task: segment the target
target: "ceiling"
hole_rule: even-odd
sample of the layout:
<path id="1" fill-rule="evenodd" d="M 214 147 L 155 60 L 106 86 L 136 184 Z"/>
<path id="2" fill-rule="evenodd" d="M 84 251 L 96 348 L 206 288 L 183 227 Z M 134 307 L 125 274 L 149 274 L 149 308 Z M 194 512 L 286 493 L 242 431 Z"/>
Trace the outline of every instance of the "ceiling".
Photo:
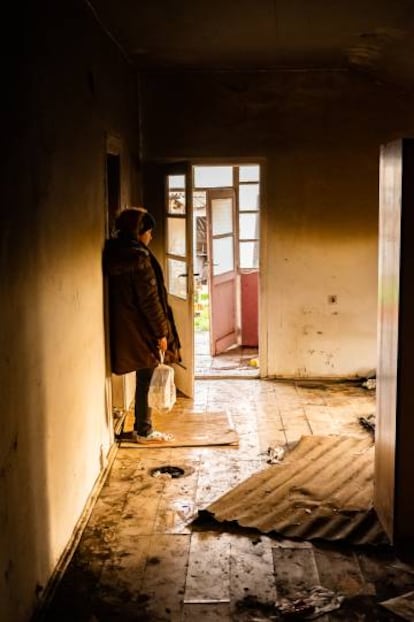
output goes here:
<path id="1" fill-rule="evenodd" d="M 85 0 L 101 24 L 139 69 L 262 69 L 344 69 L 353 68 L 371 73 L 380 78 L 414 84 L 414 0 Z"/>

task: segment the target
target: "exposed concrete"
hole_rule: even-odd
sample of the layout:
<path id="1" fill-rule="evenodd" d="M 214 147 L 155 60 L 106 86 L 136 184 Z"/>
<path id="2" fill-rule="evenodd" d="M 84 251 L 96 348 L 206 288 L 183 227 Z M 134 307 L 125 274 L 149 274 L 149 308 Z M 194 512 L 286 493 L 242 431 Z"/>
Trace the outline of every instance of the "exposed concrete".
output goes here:
<path id="1" fill-rule="evenodd" d="M 334 377 L 363 375 L 376 366 L 377 256 L 378 216 L 378 166 L 380 145 L 391 138 L 414 132 L 413 94 L 371 81 L 361 74 L 344 71 L 260 72 L 208 72 L 156 72 L 144 74 L 142 79 L 144 151 L 147 160 L 179 158 L 264 158 L 262 234 L 263 248 L 261 271 L 261 347 L 268 350 L 266 365 L 268 375 L 291 377 Z"/>
<path id="2" fill-rule="evenodd" d="M 105 233 L 105 156 L 106 132 L 118 134 L 124 145 L 123 199 L 127 201 L 136 186 L 128 181 L 133 178 L 131 163 L 137 141 L 136 75 L 116 47 L 100 29 L 82 2 L 69 0 L 63 3 L 34 2 L 24 9 L 25 23 L 17 16 L 18 33 L 13 31 L 13 22 L 7 23 L 19 47 L 8 60 L 6 139 L 4 143 L 8 158 L 2 195 L 0 277 L 2 295 L 0 348 L 3 354 L 0 364 L 1 376 L 2 432 L 0 436 L 0 618 L 2 622 L 22 622 L 28 619 L 70 537 L 105 461 L 112 439 L 112 421 L 107 416 L 105 402 L 105 360 L 101 256 Z"/>

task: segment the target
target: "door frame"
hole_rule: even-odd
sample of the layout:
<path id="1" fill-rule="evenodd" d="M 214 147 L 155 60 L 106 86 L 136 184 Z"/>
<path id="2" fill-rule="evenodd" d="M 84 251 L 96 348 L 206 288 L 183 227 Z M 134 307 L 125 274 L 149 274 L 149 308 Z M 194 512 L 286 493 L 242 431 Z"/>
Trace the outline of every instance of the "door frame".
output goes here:
<path id="1" fill-rule="evenodd" d="M 190 162 L 181 158 L 173 159 L 148 161 L 144 163 L 143 172 L 143 184 L 144 206 L 156 219 L 155 235 L 152 244 L 153 251 L 163 268 L 170 306 L 173 310 L 175 320 L 183 347 L 182 351 L 183 361 L 174 364 L 176 385 L 178 390 L 188 397 L 192 398 L 194 394 L 194 336 L 193 319 L 194 315 L 193 274 L 193 231 L 192 194 L 192 167 Z M 173 219 L 184 215 L 186 222 L 186 245 L 185 256 L 168 253 L 168 218 Z M 169 175 L 184 176 L 186 181 L 185 186 L 185 214 L 169 212 L 168 207 L 168 188 L 167 183 Z M 185 259 L 187 280 L 186 289 L 186 299 L 169 292 L 169 281 L 168 260 L 169 256 L 173 260 L 181 261 Z M 191 325 L 186 324 L 191 317 Z"/>
<path id="2" fill-rule="evenodd" d="M 260 205 L 259 230 L 260 234 L 259 259 L 258 321 L 259 325 L 258 338 L 259 378 L 265 378 L 268 374 L 268 319 L 269 315 L 268 308 L 268 295 L 267 297 L 269 279 L 268 272 L 262 268 L 268 265 L 268 228 L 267 185 L 268 174 L 267 165 L 267 158 L 263 156 L 253 156 L 248 157 L 244 156 L 232 157 L 199 157 L 189 158 L 192 167 L 197 166 L 213 166 L 217 165 L 226 166 L 240 166 L 252 164 L 258 164 L 260 167 Z M 238 261 L 238 249 L 236 249 L 236 256 Z M 237 228 L 237 238 L 238 236 L 238 226 Z"/>
<path id="3" fill-rule="evenodd" d="M 173 157 L 149 160 L 143 163 L 143 186 L 144 206 L 160 220 L 160 226 L 156 229 L 160 232 L 156 237 L 157 249 L 158 255 L 163 266 L 165 262 L 165 254 L 166 232 L 161 214 L 164 214 L 164 204 L 160 205 L 164 188 L 152 189 L 158 200 L 147 200 L 147 188 L 152 184 L 145 181 L 146 171 L 152 168 L 170 165 L 176 165 L 183 162 L 188 162 L 192 170 L 194 166 L 205 166 L 224 165 L 233 166 L 253 164 L 260 164 L 260 219 L 259 284 L 258 318 L 259 324 L 258 346 L 259 352 L 259 378 L 267 377 L 268 371 L 268 307 L 268 296 L 267 296 L 269 277 L 263 267 L 267 265 L 268 255 L 267 215 L 268 211 L 267 200 L 267 185 L 268 181 L 267 160 L 264 156 L 247 156 L 232 157 Z M 194 304 L 191 319 L 194 336 Z M 187 191 L 194 192 L 193 175 L 191 186 Z M 157 240 L 160 236 L 163 240 Z M 194 226 L 191 221 L 190 226 Z"/>

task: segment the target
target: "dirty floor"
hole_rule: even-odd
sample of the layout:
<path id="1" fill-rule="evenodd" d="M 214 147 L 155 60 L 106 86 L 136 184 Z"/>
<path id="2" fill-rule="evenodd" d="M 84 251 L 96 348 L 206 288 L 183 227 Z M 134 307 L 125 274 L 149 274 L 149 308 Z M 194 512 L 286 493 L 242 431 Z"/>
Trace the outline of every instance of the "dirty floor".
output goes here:
<path id="1" fill-rule="evenodd" d="M 139 621 L 160 622 L 302 620 L 304 615 L 282 617 L 274 607 L 275 601 L 284 598 L 293 599 L 318 584 L 345 598 L 339 608 L 317 619 L 323 621 L 396 621 L 401 619 L 378 603 L 414 590 L 414 567 L 398 559 L 389 546 L 356 547 L 319 541 L 288 540 L 274 533 L 269 534 L 211 523 L 201 525 L 193 522 L 198 512 L 261 468 L 267 468 L 268 448 L 293 444 L 303 435 L 349 435 L 363 437 L 371 433 L 359 423 L 359 417 L 369 417 L 375 409 L 375 393 L 353 383 L 283 382 L 253 379 L 196 380 L 195 401 L 179 398 L 171 417 L 183 409 L 228 410 L 239 436 L 239 447 L 152 448 L 119 448 L 107 481 L 103 487 L 73 558 L 66 571 L 49 609 L 41 618 L 49 622 L 128 622 Z M 152 471 L 164 466 L 179 467 L 183 477 L 153 476 Z"/>
<path id="2" fill-rule="evenodd" d="M 259 360 L 258 347 L 236 346 L 230 348 L 223 353 L 215 356 L 211 356 L 210 351 L 210 335 L 209 331 L 196 331 L 195 336 L 195 376 L 203 378 L 221 378 L 238 377 L 242 378 L 251 377 L 259 378 L 259 372 L 258 366 Z"/>

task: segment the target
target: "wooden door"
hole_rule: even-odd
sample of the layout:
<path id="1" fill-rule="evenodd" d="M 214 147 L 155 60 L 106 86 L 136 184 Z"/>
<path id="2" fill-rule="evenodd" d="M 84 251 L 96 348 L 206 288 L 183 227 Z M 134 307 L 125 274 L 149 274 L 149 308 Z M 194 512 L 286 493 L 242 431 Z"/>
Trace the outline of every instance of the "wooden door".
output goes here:
<path id="1" fill-rule="evenodd" d="M 194 391 L 194 345 L 193 322 L 193 267 L 192 188 L 191 165 L 185 162 L 168 165 L 163 167 L 164 195 L 164 261 L 165 277 L 170 304 L 172 308 L 180 339 L 182 360 L 180 364 L 175 365 L 175 378 L 177 388 L 186 396 L 193 397 Z"/>
<path id="2" fill-rule="evenodd" d="M 210 352 L 214 356 L 224 351 L 229 347 L 237 343 L 236 310 L 236 269 L 235 246 L 235 197 L 233 189 L 217 189 L 208 191 L 207 211 L 208 220 L 209 274 L 210 313 Z"/>

